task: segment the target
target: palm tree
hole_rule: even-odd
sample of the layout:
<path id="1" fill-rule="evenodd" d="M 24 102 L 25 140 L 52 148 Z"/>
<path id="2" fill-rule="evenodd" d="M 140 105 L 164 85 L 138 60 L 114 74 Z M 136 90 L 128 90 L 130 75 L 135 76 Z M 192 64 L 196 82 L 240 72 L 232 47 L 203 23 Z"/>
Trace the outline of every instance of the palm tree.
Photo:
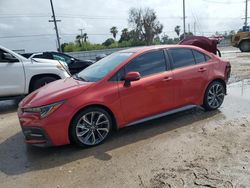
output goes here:
<path id="1" fill-rule="evenodd" d="M 116 38 L 116 36 L 118 32 L 117 27 L 114 26 L 110 28 L 110 32 L 113 36 L 115 40 Z"/>
<path id="2" fill-rule="evenodd" d="M 77 35 L 76 38 L 76 43 L 81 46 L 82 44 L 81 39 L 82 41 L 82 36 L 81 35 Z"/>
<path id="3" fill-rule="evenodd" d="M 84 33 L 82 37 L 83 38 L 85 43 L 86 43 L 88 38 L 87 33 Z"/>
<path id="4" fill-rule="evenodd" d="M 174 30 L 175 30 L 175 31 L 179 38 L 180 32 L 180 27 L 181 26 L 177 25 Z"/>

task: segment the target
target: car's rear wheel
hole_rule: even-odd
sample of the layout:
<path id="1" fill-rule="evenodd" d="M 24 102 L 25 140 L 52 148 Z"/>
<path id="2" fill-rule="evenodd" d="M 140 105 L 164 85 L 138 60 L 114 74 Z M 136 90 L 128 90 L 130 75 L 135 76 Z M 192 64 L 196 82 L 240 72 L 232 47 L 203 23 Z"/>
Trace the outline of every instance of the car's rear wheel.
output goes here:
<path id="1" fill-rule="evenodd" d="M 32 86 L 32 90 L 30 91 L 33 91 L 40 88 L 45 85 L 58 79 L 54 78 L 56 77 L 47 76 L 45 77 L 40 78 L 36 80 L 35 80 Z"/>
<path id="2" fill-rule="evenodd" d="M 214 110 L 219 108 L 222 104 L 223 103 L 226 89 L 225 87 L 222 83 L 218 81 L 215 81 L 210 84 L 209 84 L 208 88 L 207 88 L 205 93 L 203 107 L 207 110 Z"/>
<path id="3" fill-rule="evenodd" d="M 89 108 L 84 110 L 77 115 L 76 116 L 73 120 L 69 132 L 70 130 L 70 135 L 71 141 L 72 141 L 78 145 L 84 147 L 94 146 L 100 144 L 106 140 L 110 134 L 112 129 L 112 120 L 110 114 L 102 108 L 91 107 Z"/>

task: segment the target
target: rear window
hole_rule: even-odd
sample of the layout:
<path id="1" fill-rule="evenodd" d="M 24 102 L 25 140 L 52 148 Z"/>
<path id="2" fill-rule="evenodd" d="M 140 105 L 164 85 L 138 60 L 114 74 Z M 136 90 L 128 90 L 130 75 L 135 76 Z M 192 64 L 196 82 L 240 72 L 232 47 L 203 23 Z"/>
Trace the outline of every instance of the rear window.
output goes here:
<path id="1" fill-rule="evenodd" d="M 195 59 L 196 63 L 201 63 L 206 61 L 205 55 L 202 53 L 195 50 L 193 50 L 193 52 Z"/>
<path id="2" fill-rule="evenodd" d="M 194 53 L 195 60 L 197 64 L 204 62 L 205 62 L 211 59 L 210 57 L 203 53 L 195 50 L 193 50 L 193 55 Z"/>

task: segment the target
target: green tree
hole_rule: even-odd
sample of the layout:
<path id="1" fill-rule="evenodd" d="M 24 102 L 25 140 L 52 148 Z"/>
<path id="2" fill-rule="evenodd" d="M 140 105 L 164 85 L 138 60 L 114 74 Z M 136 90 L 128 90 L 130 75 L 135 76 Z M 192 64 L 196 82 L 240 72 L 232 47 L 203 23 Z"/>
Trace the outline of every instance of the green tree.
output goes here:
<path id="1" fill-rule="evenodd" d="M 111 44 L 115 43 L 115 40 L 112 38 L 110 38 L 106 40 L 102 45 L 106 46 L 110 46 Z"/>
<path id="2" fill-rule="evenodd" d="M 121 36 L 119 42 L 120 43 L 123 41 L 129 41 L 130 39 L 130 34 L 128 29 L 126 28 L 124 28 L 121 32 Z"/>
<path id="3" fill-rule="evenodd" d="M 168 35 L 164 33 L 163 36 L 162 35 L 160 42 L 161 40 L 161 44 L 168 44 L 169 38 L 169 36 Z"/>
<path id="4" fill-rule="evenodd" d="M 118 32 L 117 27 L 114 26 L 110 28 L 110 32 L 113 36 L 114 39 L 116 39 L 116 36 Z"/>
<path id="5" fill-rule="evenodd" d="M 134 39 L 135 36 L 139 41 L 143 41 L 146 42 L 147 45 L 153 44 L 153 42 L 154 38 L 160 34 L 162 32 L 163 26 L 158 20 L 156 14 L 154 10 L 149 8 L 141 9 L 136 8 L 132 8 L 129 12 L 129 22 L 133 27 L 132 34 Z"/>

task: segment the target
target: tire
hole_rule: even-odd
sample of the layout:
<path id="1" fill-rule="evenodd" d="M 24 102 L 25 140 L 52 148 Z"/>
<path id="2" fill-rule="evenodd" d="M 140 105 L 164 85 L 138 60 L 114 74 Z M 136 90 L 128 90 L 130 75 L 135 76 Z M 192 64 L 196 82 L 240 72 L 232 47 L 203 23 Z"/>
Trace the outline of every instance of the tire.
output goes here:
<path id="1" fill-rule="evenodd" d="M 58 80 L 54 77 L 43 77 L 41 78 L 40 78 L 34 81 L 32 87 L 31 91 L 33 91 L 40 88 L 45 85 L 56 80 Z"/>
<path id="2" fill-rule="evenodd" d="M 239 44 L 239 48 L 241 52 L 250 52 L 250 41 L 248 40 L 244 40 L 246 41 L 243 41 Z"/>
<path id="3" fill-rule="evenodd" d="M 108 138 L 112 131 L 112 127 L 113 125 L 111 117 L 109 113 L 105 110 L 101 108 L 91 107 L 89 108 L 84 110 L 75 116 L 70 126 L 69 133 L 71 142 L 76 144 L 81 147 L 90 147 L 98 145 L 102 143 Z"/>
<path id="4" fill-rule="evenodd" d="M 219 81 L 215 81 L 211 83 L 210 83 L 206 90 L 204 97 L 203 106 L 205 109 L 205 110 L 209 111 L 218 109 L 222 104 L 224 100 L 225 92 L 226 94 L 226 89 L 224 85 L 220 82 Z"/>

